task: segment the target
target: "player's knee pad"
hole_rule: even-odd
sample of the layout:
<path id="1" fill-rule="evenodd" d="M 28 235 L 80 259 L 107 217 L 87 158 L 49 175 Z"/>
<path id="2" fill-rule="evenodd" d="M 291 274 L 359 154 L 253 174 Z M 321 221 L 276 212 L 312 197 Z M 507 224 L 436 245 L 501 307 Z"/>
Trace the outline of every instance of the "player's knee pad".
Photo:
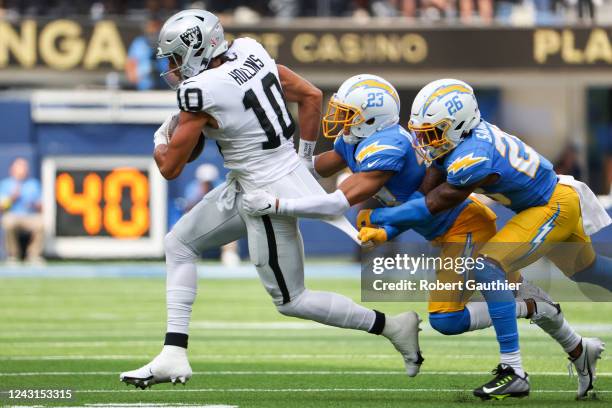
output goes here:
<path id="1" fill-rule="evenodd" d="M 172 230 L 165 235 L 164 240 L 164 247 L 166 258 L 167 263 L 187 263 L 196 262 L 198 255 L 192 249 L 180 241 L 175 235 Z"/>
<path id="2" fill-rule="evenodd" d="M 469 330 L 470 326 L 470 315 L 466 308 L 460 311 L 444 313 L 429 313 L 429 319 L 430 325 L 437 331 L 445 335 L 455 335 L 463 333 Z"/>

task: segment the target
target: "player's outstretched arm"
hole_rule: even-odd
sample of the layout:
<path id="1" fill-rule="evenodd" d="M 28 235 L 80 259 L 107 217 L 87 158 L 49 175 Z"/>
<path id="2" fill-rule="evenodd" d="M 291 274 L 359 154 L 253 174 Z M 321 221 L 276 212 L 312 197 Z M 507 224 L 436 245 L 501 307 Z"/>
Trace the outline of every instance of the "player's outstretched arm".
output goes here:
<path id="1" fill-rule="evenodd" d="M 347 165 L 343 157 L 334 150 L 331 150 L 320 154 L 314 157 L 314 169 L 317 174 L 322 177 L 329 177 L 347 167 Z"/>
<path id="2" fill-rule="evenodd" d="M 247 213 L 258 216 L 269 214 L 276 214 L 309 218 L 324 218 L 342 215 L 349 207 L 373 196 L 393 175 L 393 171 L 372 171 L 353 174 L 342 183 L 337 190 L 329 194 L 295 198 L 277 198 L 262 190 L 245 194 L 243 198 L 243 205 Z"/>
<path id="3" fill-rule="evenodd" d="M 191 112 L 181 111 L 178 117 L 178 123 L 166 144 L 156 142 L 156 147 L 154 153 L 154 158 L 159 169 L 163 177 L 169 180 L 173 179 L 179 176 L 182 171 L 199 139 L 203 128 L 207 123 L 210 117 L 205 112 Z"/>
<path id="4" fill-rule="evenodd" d="M 391 171 L 375 170 L 377 171 L 360 172 L 352 175 L 342 182 L 338 188 L 345 196 L 351 206 L 364 201 L 374 196 L 387 182 L 396 172 Z"/>
<path id="5" fill-rule="evenodd" d="M 436 187 L 425 196 L 420 198 L 411 200 L 397 207 L 361 211 L 358 216 L 358 227 L 367 227 L 371 225 L 392 225 L 404 228 L 410 228 L 420 223 L 426 222 L 431 219 L 434 215 L 457 206 L 465 200 L 478 187 L 489 183 L 493 181 L 496 176 L 493 174 L 478 182 L 467 186 L 456 186 L 449 183 L 445 182 Z"/>

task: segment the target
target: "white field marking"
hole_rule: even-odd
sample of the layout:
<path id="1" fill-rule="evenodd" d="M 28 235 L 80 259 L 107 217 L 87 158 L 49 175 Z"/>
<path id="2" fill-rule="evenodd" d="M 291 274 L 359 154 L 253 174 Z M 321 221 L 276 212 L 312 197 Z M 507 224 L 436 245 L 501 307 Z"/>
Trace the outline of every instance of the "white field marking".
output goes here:
<path id="1" fill-rule="evenodd" d="M 240 388 L 227 388 L 223 389 L 209 388 L 192 389 L 190 388 L 176 389 L 146 389 L 146 393 L 158 392 L 159 393 L 187 393 L 210 392 L 240 393 L 244 392 L 265 393 L 276 393 L 299 392 L 311 393 L 324 392 L 385 392 L 408 393 L 433 392 L 467 392 L 471 393 L 473 389 L 451 389 L 429 388 L 415 388 L 411 389 L 403 388 L 298 388 L 276 389 Z M 93 389 L 89 390 L 74 390 L 75 393 L 139 393 L 138 389 L 114 389 L 110 390 L 98 389 Z M 575 394 L 576 390 L 531 390 L 530 393 L 571 393 Z M 596 393 L 612 393 L 610 390 L 597 390 Z"/>
<path id="2" fill-rule="evenodd" d="M 10 331 L 0 334 L 0 339 L 18 339 L 21 343 L 23 338 L 47 338 L 92 339 L 107 342 L 118 342 L 127 337 L 138 338 L 127 342 L 141 341 L 159 341 L 158 331 L 141 331 L 137 330 L 130 334 L 129 327 L 112 332 L 102 329 L 77 331 L 39 331 L 35 332 L 23 331 Z M 280 335 L 291 337 L 298 339 L 306 335 L 300 329 L 296 330 L 290 329 L 285 330 L 245 329 L 196 329 L 195 331 L 205 332 L 213 339 L 217 336 L 225 336 L 229 333 L 235 338 L 250 338 L 254 336 L 262 338 L 276 337 Z M 318 336 L 325 336 L 322 338 L 349 338 L 355 341 L 371 341 L 376 337 L 360 336 L 356 333 L 349 333 L 331 328 L 316 328 Z M 463 341 L 480 342 L 491 339 L 491 334 L 487 331 L 465 333 L 462 337 Z M 456 344 L 456 339 L 441 335 L 433 330 L 423 330 L 420 336 L 424 338 L 435 338 L 436 341 Z M 532 331 L 520 337 L 538 341 L 550 340 L 548 336 L 542 332 Z M 41 343 L 37 341 L 30 341 L 27 343 Z M 59 343 L 70 343 L 64 340 Z"/>
<path id="3" fill-rule="evenodd" d="M 190 323 L 190 328 L 198 330 L 302 330 L 323 329 L 333 331 L 341 330 L 315 322 L 243 322 L 221 321 L 194 321 Z M 610 333 L 612 330 L 612 324 L 598 323 L 578 323 L 571 326 L 578 331 L 583 331 L 589 333 Z M 160 326 L 160 321 L 153 322 L 126 322 L 125 324 L 133 328 L 137 326 Z M 541 331 L 538 326 L 527 322 L 519 322 L 522 330 L 537 331 Z M 423 332 L 437 333 L 427 324 L 422 324 Z M 14 332 L 8 332 L 0 337 L 9 336 L 14 336 Z M 57 330 L 65 335 L 67 331 Z M 22 327 L 24 323 L 16 323 Z M 101 328 L 97 330 L 102 331 L 106 329 Z M 5 326 L 11 324 L 6 322 Z M 73 320 L 73 315 L 69 317 Z M 486 335 L 483 331 L 482 335 Z M 23 332 L 29 334 L 29 332 Z"/>
<path id="4" fill-rule="evenodd" d="M 253 353 L 255 354 L 235 355 L 225 354 L 203 355 L 190 355 L 190 361 L 215 361 L 219 360 L 226 361 L 230 360 L 235 361 L 247 360 L 251 361 L 270 360 L 275 361 L 279 360 L 330 359 L 350 360 L 355 359 L 397 359 L 399 355 L 395 354 L 261 354 Z M 0 356 L 0 361 L 60 361 L 64 360 L 68 361 L 75 360 L 146 360 L 151 358 L 151 355 L 56 355 L 52 356 Z M 466 359 L 471 360 L 489 358 L 499 358 L 498 354 L 493 353 L 491 354 L 484 354 L 472 355 L 474 354 L 454 355 L 449 354 L 443 355 L 435 355 L 440 358 L 453 359 Z M 530 360 L 549 360 L 551 356 L 530 356 Z M 600 360 L 612 360 L 612 356 L 603 356 Z"/>
<path id="5" fill-rule="evenodd" d="M 84 407 L 149 407 L 184 407 L 207 408 L 236 408 L 239 406 L 231 405 L 217 405 L 219 404 L 211 405 L 190 404 L 186 403 L 110 403 L 106 404 L 100 403 L 95 403 L 93 404 L 85 404 Z"/>
<path id="6" fill-rule="evenodd" d="M 127 348 L 134 347 L 145 347 L 159 345 L 159 339 L 153 339 L 149 340 L 136 340 L 114 341 L 71 341 L 65 342 L 51 341 L 47 342 L 35 341 L 25 341 L 9 345 L 13 349 L 46 349 L 61 349 L 66 348 L 70 349 L 81 348 L 85 348 L 89 349 L 93 347 L 101 348 L 102 347 L 112 347 L 120 345 Z M 301 340 L 299 336 L 289 336 L 293 342 L 307 342 L 311 344 L 313 341 L 322 342 L 328 342 L 335 340 L 322 337 L 316 340 L 310 338 Z M 461 342 L 463 347 L 476 346 L 482 346 L 484 340 L 466 339 Z M 253 335 L 248 336 L 239 336 L 231 343 L 235 345 L 251 343 Z M 443 347 L 446 345 L 456 345 L 456 341 L 447 340 L 437 341 L 438 347 Z M 209 336 L 207 340 L 209 344 L 214 342 L 227 341 L 226 336 L 221 339 L 217 339 L 213 336 Z M 366 339 L 359 342 L 363 344 L 373 343 L 378 339 Z M 545 337 L 536 341 L 543 342 L 548 341 Z M 491 342 L 492 350 L 496 345 Z M 270 339 L 274 337 L 278 338 L 278 333 L 277 336 L 270 336 Z M 529 341 L 533 343 L 534 339 Z"/>
<path id="7" fill-rule="evenodd" d="M 156 407 L 165 407 L 169 408 L 174 407 L 182 407 L 205 408 L 238 408 L 238 406 L 232 405 L 200 405 L 196 404 L 174 403 L 111 403 L 107 404 L 97 403 L 92 404 L 87 404 L 78 406 L 56 407 L 57 408 L 68 408 L 91 407 L 139 407 L 143 408 Z M 44 407 L 43 405 L 27 406 L 20 405 L 18 406 L 11 406 L 8 408 L 40 408 Z"/>
<path id="8" fill-rule="evenodd" d="M 349 375 L 398 376 L 406 375 L 405 371 L 343 371 L 322 370 L 318 371 L 197 371 L 193 372 L 194 375 L 217 376 L 285 376 L 289 375 L 294 376 L 308 376 Z M 0 373 L 0 377 L 41 376 L 96 376 L 119 375 L 118 371 L 91 371 L 87 372 L 77 371 L 63 371 L 61 372 L 10 372 Z M 418 375 L 488 375 L 491 371 L 421 371 Z M 556 376 L 564 377 L 569 375 L 567 372 L 550 371 L 536 372 L 530 371 L 529 375 Z M 612 373 L 598 373 L 596 377 L 612 377 Z"/>

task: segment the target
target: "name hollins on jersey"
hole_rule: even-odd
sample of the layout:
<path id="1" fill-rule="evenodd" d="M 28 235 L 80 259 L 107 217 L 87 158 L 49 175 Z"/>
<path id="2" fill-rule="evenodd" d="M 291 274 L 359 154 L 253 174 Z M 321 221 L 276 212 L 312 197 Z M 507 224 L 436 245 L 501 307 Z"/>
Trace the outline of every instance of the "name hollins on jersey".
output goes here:
<path id="1" fill-rule="evenodd" d="M 234 69 L 227 73 L 240 85 L 245 83 L 252 78 L 264 67 L 264 63 L 258 58 L 252 54 L 247 57 L 242 66 L 242 67 Z"/>

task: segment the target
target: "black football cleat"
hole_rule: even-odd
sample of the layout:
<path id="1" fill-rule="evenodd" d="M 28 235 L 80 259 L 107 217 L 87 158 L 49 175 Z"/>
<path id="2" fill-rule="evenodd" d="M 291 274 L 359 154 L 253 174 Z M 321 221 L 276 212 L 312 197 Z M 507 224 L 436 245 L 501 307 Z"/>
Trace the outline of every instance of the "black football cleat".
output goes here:
<path id="1" fill-rule="evenodd" d="M 502 400 L 508 397 L 519 398 L 529 396 L 530 387 L 527 373 L 524 378 L 517 375 L 511 366 L 504 364 L 500 364 L 491 372 L 496 376 L 492 380 L 474 390 L 473 394 L 483 400 L 489 400 L 491 399 Z"/>

